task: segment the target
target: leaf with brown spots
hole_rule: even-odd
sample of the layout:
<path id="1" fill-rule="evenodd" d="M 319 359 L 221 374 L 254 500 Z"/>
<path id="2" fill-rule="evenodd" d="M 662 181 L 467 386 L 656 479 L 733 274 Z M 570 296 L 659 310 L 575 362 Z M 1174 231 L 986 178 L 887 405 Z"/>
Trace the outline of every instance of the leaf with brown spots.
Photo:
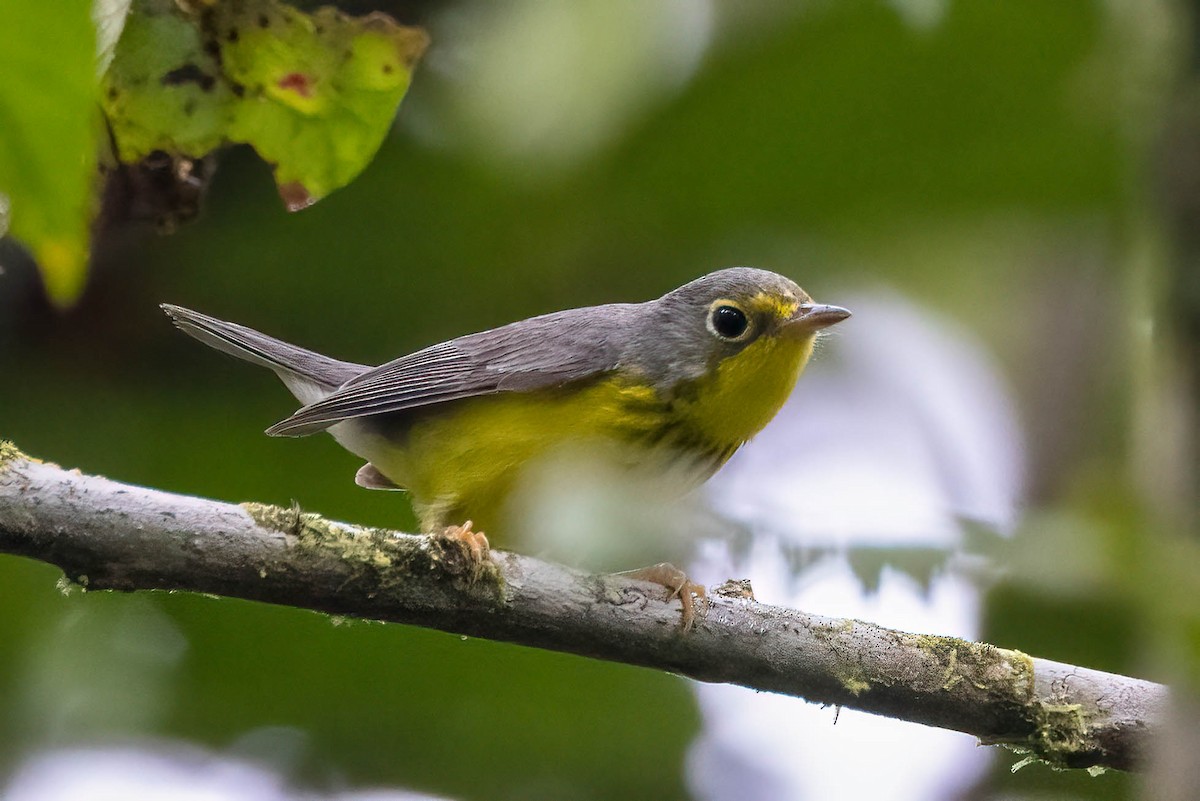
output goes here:
<path id="1" fill-rule="evenodd" d="M 215 4 L 179 4 L 162 0 L 137 0 L 104 79 L 103 101 L 122 162 L 139 161 L 157 152 L 196 159 L 225 143 L 249 143 L 274 169 L 281 196 L 290 211 L 303 208 L 354 179 L 365 167 L 380 147 L 428 40 L 423 30 L 401 26 L 378 12 L 356 19 L 329 7 L 307 14 L 275 0 L 236 0 Z"/>

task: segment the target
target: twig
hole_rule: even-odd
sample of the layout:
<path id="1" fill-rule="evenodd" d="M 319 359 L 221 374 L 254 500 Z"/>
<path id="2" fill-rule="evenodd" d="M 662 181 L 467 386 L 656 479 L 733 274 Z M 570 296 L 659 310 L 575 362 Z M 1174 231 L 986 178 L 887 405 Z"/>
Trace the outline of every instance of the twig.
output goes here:
<path id="1" fill-rule="evenodd" d="M 948 637 L 906 633 L 855 620 L 832 619 L 719 594 L 689 632 L 681 631 L 677 602 L 667 603 L 662 587 L 619 576 L 588 575 L 563 566 L 507 552 L 492 551 L 493 568 L 479 575 L 452 542 L 332 522 L 313 514 L 257 504 L 234 505 L 128 485 L 39 462 L 0 441 L 0 552 L 35 558 L 61 567 L 70 578 L 91 590 L 187 590 L 295 606 L 336 614 L 410 624 L 670 671 L 702 681 L 731 683 L 968 733 L 989 744 L 1008 744 L 1059 767 L 1135 769 L 1168 699 L 1165 686 L 1028 656 L 1020 652 Z"/>

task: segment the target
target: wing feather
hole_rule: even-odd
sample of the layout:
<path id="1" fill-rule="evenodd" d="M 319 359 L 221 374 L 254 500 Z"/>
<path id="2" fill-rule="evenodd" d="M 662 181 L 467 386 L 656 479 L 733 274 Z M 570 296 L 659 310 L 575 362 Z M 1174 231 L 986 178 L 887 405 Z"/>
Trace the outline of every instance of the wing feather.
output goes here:
<path id="1" fill-rule="evenodd" d="M 404 411 L 498 392 L 521 392 L 558 386 L 616 369 L 620 361 L 622 343 L 629 341 L 629 327 L 636 321 L 636 304 L 613 304 L 545 315 L 437 344 L 387 363 L 352 378 L 327 397 L 306 406 L 267 430 L 268 435 L 301 436 L 320 431 L 342 420 Z"/>

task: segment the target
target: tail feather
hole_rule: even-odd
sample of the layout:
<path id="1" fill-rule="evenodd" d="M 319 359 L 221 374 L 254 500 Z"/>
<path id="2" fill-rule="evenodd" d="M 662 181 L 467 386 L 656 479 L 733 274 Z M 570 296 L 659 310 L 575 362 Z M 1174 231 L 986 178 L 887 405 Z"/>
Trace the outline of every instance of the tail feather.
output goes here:
<path id="1" fill-rule="evenodd" d="M 324 397 L 350 379 L 367 370 L 368 366 L 336 360 L 312 351 L 297 347 L 243 326 L 221 320 L 181 307 L 163 303 L 161 307 L 179 329 L 211 347 L 244 360 L 273 370 L 301 403 L 306 405 Z"/>

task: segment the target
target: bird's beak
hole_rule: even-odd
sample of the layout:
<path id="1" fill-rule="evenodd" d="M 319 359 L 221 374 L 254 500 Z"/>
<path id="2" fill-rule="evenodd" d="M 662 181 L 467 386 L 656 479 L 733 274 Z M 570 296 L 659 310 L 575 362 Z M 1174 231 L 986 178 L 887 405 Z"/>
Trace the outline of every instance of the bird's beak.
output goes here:
<path id="1" fill-rule="evenodd" d="M 851 316 L 851 311 L 838 306 L 822 304 L 806 303 L 800 305 L 785 324 L 785 330 L 798 335 L 808 335 L 833 325 Z"/>

